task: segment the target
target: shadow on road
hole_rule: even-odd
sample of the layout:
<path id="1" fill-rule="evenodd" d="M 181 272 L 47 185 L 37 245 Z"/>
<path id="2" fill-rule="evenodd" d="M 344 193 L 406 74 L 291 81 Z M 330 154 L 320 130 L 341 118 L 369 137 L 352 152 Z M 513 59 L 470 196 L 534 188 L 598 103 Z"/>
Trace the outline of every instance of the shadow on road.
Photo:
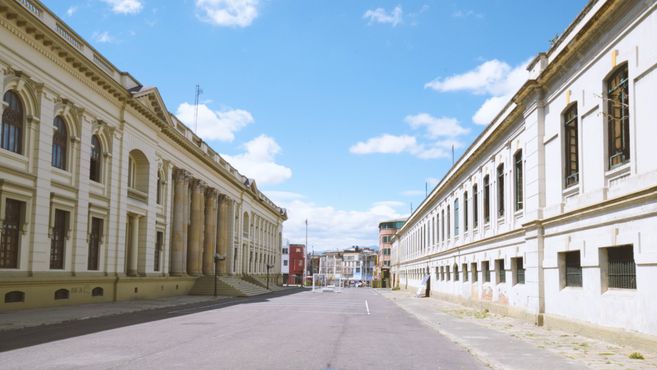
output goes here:
<path id="1" fill-rule="evenodd" d="M 69 338 L 128 326 L 192 314 L 236 305 L 265 302 L 272 298 L 295 294 L 306 291 L 302 288 L 289 288 L 283 290 L 250 297 L 221 298 L 214 301 L 207 301 L 177 306 L 151 309 L 140 311 L 86 319 L 77 320 L 20 329 L 8 330 L 0 332 L 0 352 L 12 350 Z"/>

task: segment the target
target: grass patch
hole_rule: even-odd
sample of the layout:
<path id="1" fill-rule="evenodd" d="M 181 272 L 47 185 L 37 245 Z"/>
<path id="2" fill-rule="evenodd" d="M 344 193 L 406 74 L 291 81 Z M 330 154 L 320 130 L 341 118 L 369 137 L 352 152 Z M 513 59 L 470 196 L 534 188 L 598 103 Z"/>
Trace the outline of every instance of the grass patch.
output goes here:
<path id="1" fill-rule="evenodd" d="M 631 359 L 643 360 L 645 359 L 643 355 L 639 352 L 634 352 L 627 356 Z"/>
<path id="2" fill-rule="evenodd" d="M 489 310 L 488 309 L 484 309 L 480 311 L 476 311 L 474 314 L 474 317 L 478 319 L 484 319 L 488 317 Z"/>
<path id="3" fill-rule="evenodd" d="M 610 356 L 615 355 L 615 353 L 609 352 L 600 352 L 599 355 L 602 356 Z"/>

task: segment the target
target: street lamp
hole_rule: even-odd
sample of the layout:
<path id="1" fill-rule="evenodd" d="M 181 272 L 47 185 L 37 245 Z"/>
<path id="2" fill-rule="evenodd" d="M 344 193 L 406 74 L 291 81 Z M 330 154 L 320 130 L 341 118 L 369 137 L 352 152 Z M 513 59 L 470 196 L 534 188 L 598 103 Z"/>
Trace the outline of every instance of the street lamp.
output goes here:
<path id="1" fill-rule="evenodd" d="M 218 263 L 221 261 L 226 259 L 226 257 L 218 254 L 219 253 L 215 253 L 214 258 L 215 269 L 214 280 L 214 297 L 218 296 L 217 295 L 217 287 L 218 269 Z"/>
<path id="2" fill-rule="evenodd" d="M 267 271 L 267 288 L 269 291 L 269 270 L 275 266 L 272 264 L 268 264 L 266 265 Z"/>

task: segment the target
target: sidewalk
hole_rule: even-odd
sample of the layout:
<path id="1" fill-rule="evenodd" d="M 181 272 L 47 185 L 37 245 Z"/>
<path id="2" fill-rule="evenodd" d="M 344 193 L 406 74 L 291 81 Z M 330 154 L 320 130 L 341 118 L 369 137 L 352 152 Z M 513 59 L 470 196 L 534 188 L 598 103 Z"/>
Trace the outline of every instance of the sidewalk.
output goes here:
<path id="1" fill-rule="evenodd" d="M 657 369 L 657 349 L 651 353 L 640 351 L 645 360 L 628 358 L 636 350 L 570 333 L 542 328 L 522 320 L 483 311 L 433 298 L 417 298 L 410 292 L 379 289 L 379 293 L 442 334 L 466 348 L 476 357 L 495 369 L 530 369 L 535 370 L 546 369 Z"/>
<path id="2" fill-rule="evenodd" d="M 18 329 L 43 325 L 54 324 L 69 321 L 86 319 L 127 313 L 140 311 L 185 305 L 208 301 L 214 301 L 228 297 L 196 296 L 176 296 L 162 298 L 143 300 L 138 300 L 63 306 L 42 308 L 14 311 L 0 312 L 0 332 L 7 330 Z"/>

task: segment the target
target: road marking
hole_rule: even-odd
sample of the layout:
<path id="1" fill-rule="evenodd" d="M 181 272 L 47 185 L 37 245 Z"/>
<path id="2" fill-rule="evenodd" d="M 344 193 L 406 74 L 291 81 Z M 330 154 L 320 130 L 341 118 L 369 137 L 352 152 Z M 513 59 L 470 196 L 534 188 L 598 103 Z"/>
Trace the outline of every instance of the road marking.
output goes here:
<path id="1" fill-rule="evenodd" d="M 365 300 L 365 304 L 367 312 L 367 315 L 370 315 L 370 312 L 368 302 L 369 301 Z"/>

